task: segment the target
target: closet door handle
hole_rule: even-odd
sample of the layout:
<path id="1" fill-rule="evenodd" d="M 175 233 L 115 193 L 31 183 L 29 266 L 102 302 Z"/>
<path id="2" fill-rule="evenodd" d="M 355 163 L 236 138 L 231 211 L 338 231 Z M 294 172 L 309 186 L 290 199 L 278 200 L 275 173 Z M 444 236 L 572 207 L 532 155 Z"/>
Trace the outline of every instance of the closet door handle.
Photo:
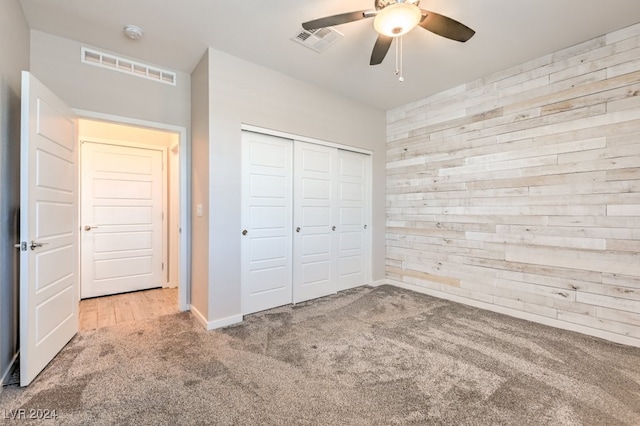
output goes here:
<path id="1" fill-rule="evenodd" d="M 332 231 L 335 231 L 336 230 L 336 226 L 332 226 Z"/>
<path id="2" fill-rule="evenodd" d="M 298 228 L 297 226 L 296 231 L 298 234 L 301 230 L 301 228 L 299 227 Z"/>
<path id="3" fill-rule="evenodd" d="M 242 235 L 245 236 L 246 236 L 248 232 L 246 229 L 242 231 Z"/>

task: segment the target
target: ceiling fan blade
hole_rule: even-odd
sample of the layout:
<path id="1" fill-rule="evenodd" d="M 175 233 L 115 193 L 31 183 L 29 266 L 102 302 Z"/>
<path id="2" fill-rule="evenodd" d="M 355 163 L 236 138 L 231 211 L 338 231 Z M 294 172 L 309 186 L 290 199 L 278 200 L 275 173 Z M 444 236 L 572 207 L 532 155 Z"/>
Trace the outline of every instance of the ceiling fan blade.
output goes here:
<path id="1" fill-rule="evenodd" d="M 463 24 L 457 21 L 440 14 L 422 9 L 423 15 L 426 14 L 426 17 L 418 24 L 423 28 L 443 37 L 461 42 L 465 42 L 471 38 L 475 33 L 475 31 Z"/>
<path id="2" fill-rule="evenodd" d="M 381 63 L 384 59 L 392 43 L 393 38 L 380 34 L 377 39 L 373 49 L 370 61 L 370 65 L 377 65 Z"/>
<path id="3" fill-rule="evenodd" d="M 357 11 L 335 15 L 325 17 L 303 23 L 302 26 L 305 30 L 310 30 L 333 26 L 369 18 L 376 15 L 369 12 L 372 12 L 368 10 L 363 10 L 361 11 Z"/>

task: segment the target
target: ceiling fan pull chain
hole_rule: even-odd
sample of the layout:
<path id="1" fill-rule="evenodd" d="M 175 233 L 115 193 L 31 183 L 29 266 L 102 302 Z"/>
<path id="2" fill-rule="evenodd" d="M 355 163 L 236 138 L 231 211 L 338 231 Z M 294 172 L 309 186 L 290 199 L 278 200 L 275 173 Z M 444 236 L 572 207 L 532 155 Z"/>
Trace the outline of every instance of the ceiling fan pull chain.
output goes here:
<path id="1" fill-rule="evenodd" d="M 398 38 L 395 44 L 395 75 L 399 75 L 400 70 L 399 69 L 399 40 Z"/>
<path id="2" fill-rule="evenodd" d="M 396 66 L 395 75 L 399 76 L 399 81 L 403 83 L 404 79 L 402 71 L 403 60 L 402 56 L 403 46 L 402 48 L 403 40 L 403 36 L 399 36 L 398 38 L 397 36 L 396 51 Z"/>

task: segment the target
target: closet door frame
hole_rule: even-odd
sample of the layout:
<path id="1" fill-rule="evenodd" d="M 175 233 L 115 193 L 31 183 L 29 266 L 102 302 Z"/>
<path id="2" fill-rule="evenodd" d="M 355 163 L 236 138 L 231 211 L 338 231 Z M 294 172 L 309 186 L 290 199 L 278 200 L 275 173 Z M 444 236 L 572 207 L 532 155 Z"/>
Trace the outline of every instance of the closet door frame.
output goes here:
<path id="1" fill-rule="evenodd" d="M 367 208 L 365 221 L 367 225 L 367 232 L 365 234 L 365 261 L 363 281 L 360 285 L 366 285 L 372 283 L 372 255 L 373 251 L 372 242 L 372 173 L 373 152 L 369 150 L 308 137 L 293 134 L 289 133 L 247 124 L 241 124 L 241 131 L 257 133 L 269 136 L 273 136 L 291 141 L 292 149 L 296 141 L 309 143 L 322 146 L 335 148 L 341 150 L 368 155 L 367 168 L 367 181 L 365 193 Z M 342 287 L 337 282 L 336 287 L 336 291 L 341 291 L 347 289 Z M 292 233 L 295 233 L 296 224 L 294 219 L 292 226 Z M 242 315 L 249 313 L 242 306 Z M 294 303 L 293 291 L 292 287 L 292 297 L 290 303 Z M 292 263 L 291 275 L 293 280 L 293 265 Z M 291 255 L 292 262 L 294 257 L 292 252 Z"/>

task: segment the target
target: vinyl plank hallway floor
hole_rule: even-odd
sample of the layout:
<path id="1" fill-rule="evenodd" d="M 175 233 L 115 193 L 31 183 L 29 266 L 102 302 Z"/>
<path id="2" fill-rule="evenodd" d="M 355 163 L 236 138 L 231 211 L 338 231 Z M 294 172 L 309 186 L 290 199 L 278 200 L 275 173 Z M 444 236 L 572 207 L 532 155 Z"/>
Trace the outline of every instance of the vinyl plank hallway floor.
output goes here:
<path id="1" fill-rule="evenodd" d="M 79 330 L 84 331 L 113 325 L 171 314 L 178 312 L 178 288 L 159 288 L 154 289 L 81 300 L 79 311 Z"/>

